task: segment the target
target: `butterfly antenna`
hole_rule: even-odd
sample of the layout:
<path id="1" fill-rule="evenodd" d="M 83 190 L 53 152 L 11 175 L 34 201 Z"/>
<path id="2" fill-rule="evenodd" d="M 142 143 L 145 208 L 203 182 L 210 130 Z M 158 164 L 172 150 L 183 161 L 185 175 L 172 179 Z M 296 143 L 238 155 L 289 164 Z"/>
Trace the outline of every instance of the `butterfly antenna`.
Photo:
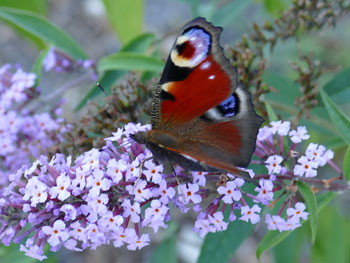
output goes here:
<path id="1" fill-rule="evenodd" d="M 98 81 L 96 84 L 99 89 L 107 96 L 109 96 L 106 91 L 103 87 Z M 118 110 L 120 112 L 126 114 L 126 112 L 120 108 L 120 106 L 116 103 L 114 103 L 114 104 Z"/>

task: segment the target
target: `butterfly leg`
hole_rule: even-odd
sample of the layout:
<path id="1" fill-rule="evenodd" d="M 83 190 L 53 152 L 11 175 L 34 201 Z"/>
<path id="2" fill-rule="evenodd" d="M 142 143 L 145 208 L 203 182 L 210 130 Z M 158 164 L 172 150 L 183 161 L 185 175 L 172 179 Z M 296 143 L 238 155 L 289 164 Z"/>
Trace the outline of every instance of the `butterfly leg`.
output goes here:
<path id="1" fill-rule="evenodd" d="M 185 195 L 182 188 L 179 186 L 181 185 L 179 179 L 173 166 L 172 164 L 171 167 L 172 171 L 175 176 L 176 181 L 178 185 L 179 190 L 183 200 L 185 203 Z"/>
<path id="2" fill-rule="evenodd" d="M 153 159 L 153 155 L 152 157 L 149 157 L 141 161 L 139 168 L 139 175 L 134 184 L 134 188 L 135 188 L 142 175 L 142 170 L 145 162 L 149 160 Z"/>

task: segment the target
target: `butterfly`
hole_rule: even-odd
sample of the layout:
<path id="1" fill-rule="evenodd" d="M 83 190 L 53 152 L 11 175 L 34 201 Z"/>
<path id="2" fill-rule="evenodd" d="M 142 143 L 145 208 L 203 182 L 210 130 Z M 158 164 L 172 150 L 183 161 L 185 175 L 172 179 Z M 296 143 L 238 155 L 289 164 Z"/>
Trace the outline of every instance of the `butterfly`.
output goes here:
<path id="1" fill-rule="evenodd" d="M 243 174 L 239 167 L 247 167 L 255 150 L 257 133 L 263 121 L 256 113 L 253 106 L 250 93 L 239 83 L 237 71 L 225 56 L 219 41 L 222 28 L 214 26 L 203 18 L 199 17 L 186 24 L 178 36 L 171 50 L 152 102 L 151 120 L 152 130 L 131 135 L 132 139 L 146 146 L 152 153 L 154 158 L 157 162 L 177 164 L 186 169 L 197 171 L 224 171 L 235 174 Z"/>

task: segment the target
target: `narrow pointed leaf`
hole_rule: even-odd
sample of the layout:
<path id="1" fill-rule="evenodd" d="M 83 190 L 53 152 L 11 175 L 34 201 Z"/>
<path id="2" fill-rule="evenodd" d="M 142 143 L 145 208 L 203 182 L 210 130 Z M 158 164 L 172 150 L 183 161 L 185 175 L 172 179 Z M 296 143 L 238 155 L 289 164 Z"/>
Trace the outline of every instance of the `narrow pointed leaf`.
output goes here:
<path id="1" fill-rule="evenodd" d="M 41 74 L 43 67 L 43 62 L 46 56 L 51 48 L 51 46 L 50 45 L 45 48 L 45 49 L 41 51 L 36 60 L 32 68 L 32 72 L 36 74 L 36 78 L 34 86 L 34 88 L 36 88 L 40 80 Z"/>
<path id="2" fill-rule="evenodd" d="M 332 122 L 335 126 L 339 132 L 342 138 L 346 144 L 350 144 L 350 121 L 348 118 L 337 106 L 326 93 L 324 90 L 320 90 L 320 93 L 323 101 L 325 105 Z"/>
<path id="3" fill-rule="evenodd" d="M 298 183 L 298 189 L 305 201 L 307 209 L 309 213 L 309 219 L 311 231 L 311 238 L 312 244 L 314 243 L 316 238 L 317 222 L 317 204 L 315 196 L 310 187 L 306 184 L 300 181 Z"/>
<path id="4" fill-rule="evenodd" d="M 276 114 L 269 103 L 266 101 L 265 100 L 265 104 L 268 115 L 270 121 L 278 121 L 278 119 Z"/>
<path id="5" fill-rule="evenodd" d="M 114 70 L 140 70 L 160 72 L 164 67 L 164 62 L 161 60 L 156 58 L 133 52 L 121 52 L 102 58 L 98 64 L 99 71 Z"/>
<path id="6" fill-rule="evenodd" d="M 87 56 L 78 44 L 68 35 L 62 30 L 57 27 L 43 17 L 37 14 L 27 11 L 20 10 L 11 8 L 0 7 L 0 18 L 13 24 L 17 26 L 30 34 L 34 35 L 48 44 L 52 44 L 59 49 L 63 51 L 75 59 L 85 59 Z"/>
<path id="7" fill-rule="evenodd" d="M 126 43 L 132 39 L 136 36 L 141 33 L 142 29 L 143 21 L 143 7 L 144 5 L 143 0 L 107 0 L 103 0 L 110 23 L 117 34 L 118 37 L 122 43 Z"/>
<path id="8" fill-rule="evenodd" d="M 346 152 L 343 163 L 343 167 L 344 167 L 343 169 L 344 175 L 347 181 L 348 180 L 349 182 L 350 178 L 350 145 L 349 145 Z"/>

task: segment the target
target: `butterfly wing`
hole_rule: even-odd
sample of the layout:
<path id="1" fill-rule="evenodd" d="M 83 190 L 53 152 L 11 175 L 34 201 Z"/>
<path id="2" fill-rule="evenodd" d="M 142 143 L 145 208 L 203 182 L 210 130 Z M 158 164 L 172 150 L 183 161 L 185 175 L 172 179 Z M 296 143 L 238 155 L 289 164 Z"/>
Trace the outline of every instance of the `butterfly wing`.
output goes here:
<path id="1" fill-rule="evenodd" d="M 219 38 L 222 28 L 214 26 L 202 18 L 197 18 L 187 24 L 177 38 L 172 48 L 159 83 L 159 87 L 154 100 L 152 119 L 153 128 L 160 129 L 172 129 L 172 127 L 185 123 L 201 116 L 204 112 L 217 105 L 228 97 L 234 90 L 237 85 L 237 74 L 235 70 L 224 55 L 222 49 L 219 44 Z"/>
<path id="2" fill-rule="evenodd" d="M 168 59 L 153 103 L 152 121 L 153 129 L 148 134 L 148 141 L 151 143 L 169 151 L 175 155 L 181 155 L 191 161 L 200 163 L 203 168 L 215 167 L 220 170 L 237 171 L 236 166 L 246 167 L 249 163 L 255 148 L 256 136 L 262 120 L 255 112 L 251 100 L 251 95 L 245 88 L 238 84 L 236 71 L 224 55 L 219 43 L 219 36 L 222 29 L 214 26 L 202 18 L 197 18 L 186 25 L 176 40 Z"/>

